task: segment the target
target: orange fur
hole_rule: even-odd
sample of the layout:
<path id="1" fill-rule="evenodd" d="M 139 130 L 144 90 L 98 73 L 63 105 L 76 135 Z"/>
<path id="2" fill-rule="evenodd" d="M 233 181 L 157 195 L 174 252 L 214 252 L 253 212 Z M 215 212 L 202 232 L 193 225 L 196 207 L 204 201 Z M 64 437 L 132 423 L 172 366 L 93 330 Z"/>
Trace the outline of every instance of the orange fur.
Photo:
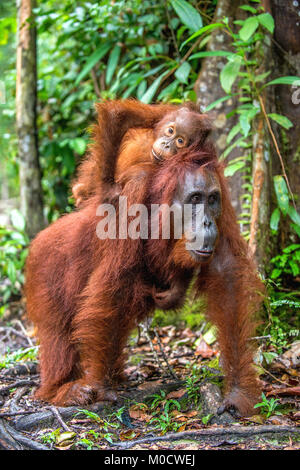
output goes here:
<path id="1" fill-rule="evenodd" d="M 229 195 L 222 168 L 217 160 L 214 147 L 206 142 L 201 151 L 189 147 L 149 172 L 145 161 L 145 178 L 140 163 L 129 168 L 129 174 L 119 169 L 118 180 L 123 186 L 122 194 L 128 197 L 128 204 L 143 203 L 149 207 L 153 204 L 171 203 L 177 190 L 184 182 L 187 174 L 201 171 L 205 178 L 215 174 L 220 184 L 222 197 L 222 213 L 218 221 L 219 237 L 214 256 L 208 264 L 198 265 L 184 249 L 183 240 L 135 240 L 129 239 L 99 240 L 96 235 L 96 226 L 99 220 L 96 216 L 96 209 L 102 199 L 101 187 L 95 188 L 94 193 L 80 210 L 64 216 L 40 233 L 32 243 L 26 267 L 26 292 L 28 315 L 37 328 L 40 350 L 41 385 L 36 396 L 59 405 L 84 404 L 92 401 L 113 398 L 112 388 L 113 382 L 121 377 L 124 359 L 123 350 L 131 330 L 144 318 L 152 314 L 155 306 L 153 298 L 153 285 L 163 288 L 169 285 L 181 285 L 181 291 L 176 303 L 181 305 L 193 275 L 197 276 L 195 287 L 195 295 L 207 297 L 207 317 L 217 326 L 222 360 L 226 382 L 225 406 L 234 405 L 242 415 L 251 414 L 259 393 L 259 389 L 252 362 L 253 346 L 249 339 L 254 329 L 253 314 L 259 307 L 262 298 L 263 286 L 257 275 L 254 264 L 249 255 L 247 245 L 241 236 Z M 126 153 L 131 145 L 130 138 L 121 150 Z M 98 150 L 102 141 L 96 140 L 95 144 Z"/>

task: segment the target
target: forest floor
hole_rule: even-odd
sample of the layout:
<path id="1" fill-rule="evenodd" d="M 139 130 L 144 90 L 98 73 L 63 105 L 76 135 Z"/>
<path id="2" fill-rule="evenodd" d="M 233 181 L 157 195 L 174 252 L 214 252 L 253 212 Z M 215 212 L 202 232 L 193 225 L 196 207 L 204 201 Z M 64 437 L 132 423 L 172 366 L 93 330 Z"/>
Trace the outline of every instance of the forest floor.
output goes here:
<path id="1" fill-rule="evenodd" d="M 270 450 L 300 450 L 300 341 L 294 341 L 279 355 L 274 354 L 263 337 L 258 339 L 259 350 L 258 359 L 261 363 L 258 367 L 264 395 L 255 415 L 246 419 L 234 416 L 226 412 L 219 416 L 216 411 L 221 403 L 222 373 L 218 365 L 219 352 L 213 329 L 208 329 L 205 334 L 182 326 L 167 326 L 143 331 L 140 336 L 132 337 L 128 350 L 129 356 L 125 372 L 129 382 L 118 389 L 118 401 L 112 405 L 108 403 L 98 403 L 85 407 L 58 408 L 34 399 L 33 394 L 39 382 L 37 352 L 34 341 L 19 319 L 11 319 L 0 322 L 0 449 L 46 449 L 77 450 L 85 449 L 178 450 Z M 270 358 L 267 365 L 259 357 Z"/>

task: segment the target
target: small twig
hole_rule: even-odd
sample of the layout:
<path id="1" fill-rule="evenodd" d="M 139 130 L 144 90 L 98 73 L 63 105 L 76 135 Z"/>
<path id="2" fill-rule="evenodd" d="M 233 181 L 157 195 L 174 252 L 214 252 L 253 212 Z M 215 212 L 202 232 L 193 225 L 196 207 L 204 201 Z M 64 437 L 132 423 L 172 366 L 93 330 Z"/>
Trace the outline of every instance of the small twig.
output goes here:
<path id="1" fill-rule="evenodd" d="M 252 340 L 262 340 L 271 338 L 271 335 L 266 335 L 264 336 L 255 336 L 248 339 Z"/>
<path id="2" fill-rule="evenodd" d="M 11 417 L 15 416 L 24 415 L 32 414 L 36 413 L 36 410 L 28 411 L 30 410 L 18 410 L 20 411 L 10 412 L 5 412 L 1 413 L 0 411 L 0 418 L 7 417 Z"/>
<path id="3" fill-rule="evenodd" d="M 102 97 L 101 96 L 101 92 L 98 83 L 96 73 L 94 67 L 91 70 L 91 74 L 93 82 L 95 92 L 98 98 Z"/>
<path id="4" fill-rule="evenodd" d="M 0 395 L 6 394 L 8 392 L 12 389 L 14 388 L 21 387 L 25 386 L 36 385 L 37 381 L 32 379 L 26 380 L 27 379 L 23 379 L 19 381 L 18 381 L 3 387 L 0 390 Z"/>
<path id="5" fill-rule="evenodd" d="M 2 339 L 3 342 L 10 334 L 14 334 L 14 335 L 22 338 L 27 340 L 27 336 L 13 328 L 14 327 L 0 327 L 0 332 L 6 332 L 6 334 Z"/>
<path id="6" fill-rule="evenodd" d="M 63 420 L 59 412 L 55 406 L 50 406 L 46 408 L 49 409 L 53 414 L 56 418 L 59 423 L 63 428 L 65 431 L 72 432 L 72 431 Z"/>
<path id="7" fill-rule="evenodd" d="M 28 386 L 22 386 L 24 387 L 20 387 L 15 393 L 10 402 L 9 408 L 11 412 L 15 412 L 20 410 L 21 408 L 22 407 L 18 406 L 18 403 L 22 397 L 27 391 Z"/>
<path id="8" fill-rule="evenodd" d="M 28 342 L 28 343 L 30 347 L 34 347 L 34 345 L 31 339 L 28 335 L 26 330 L 20 320 L 16 319 L 18 320 L 15 320 L 15 322 L 20 328 L 24 335 L 24 336 Z"/>
<path id="9" fill-rule="evenodd" d="M 276 381 L 286 386 L 287 387 L 289 387 L 289 383 L 288 385 L 287 383 L 282 381 L 275 376 L 266 369 L 261 365 L 260 366 L 266 374 L 270 376 Z"/>

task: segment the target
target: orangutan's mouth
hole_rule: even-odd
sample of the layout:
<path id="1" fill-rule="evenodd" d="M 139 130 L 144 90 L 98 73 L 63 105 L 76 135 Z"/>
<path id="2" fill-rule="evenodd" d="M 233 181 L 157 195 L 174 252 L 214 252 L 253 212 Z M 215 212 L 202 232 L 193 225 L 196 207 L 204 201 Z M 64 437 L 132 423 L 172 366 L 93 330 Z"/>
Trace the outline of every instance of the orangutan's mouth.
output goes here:
<path id="1" fill-rule="evenodd" d="M 213 252 L 213 250 L 210 251 L 206 250 L 193 250 L 195 254 L 199 256 L 208 258 L 212 256 Z"/>
<path id="2" fill-rule="evenodd" d="M 153 148 L 152 149 L 152 154 L 155 159 L 160 162 L 164 161 L 163 160 L 160 155 L 159 155 L 155 152 Z"/>

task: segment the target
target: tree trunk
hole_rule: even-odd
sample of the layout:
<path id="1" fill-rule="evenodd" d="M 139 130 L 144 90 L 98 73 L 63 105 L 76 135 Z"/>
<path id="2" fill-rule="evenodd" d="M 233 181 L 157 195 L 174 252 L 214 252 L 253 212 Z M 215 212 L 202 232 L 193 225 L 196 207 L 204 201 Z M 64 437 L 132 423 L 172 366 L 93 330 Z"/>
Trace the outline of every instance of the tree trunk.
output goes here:
<path id="1" fill-rule="evenodd" d="M 26 221 L 26 229 L 30 238 L 34 237 L 44 226 L 41 177 L 38 154 L 38 145 L 36 119 L 37 88 L 36 83 L 36 32 L 32 18 L 32 11 L 35 4 L 34 0 L 17 0 L 18 20 L 17 74 L 16 103 L 18 143 L 20 178 L 20 187 L 21 209 Z"/>
<path id="2" fill-rule="evenodd" d="M 272 54 L 274 62 L 275 78 L 282 76 L 296 76 L 300 77 L 300 1 L 287 2 L 286 0 L 264 0 L 264 8 L 271 13 L 275 21 L 274 41 L 272 45 Z M 277 129 L 277 134 L 281 142 L 281 148 L 289 180 L 292 190 L 295 195 L 300 194 L 300 78 L 295 86 L 280 85 L 275 88 L 275 112 L 282 114 L 289 118 L 294 126 L 288 130 Z M 274 154 L 274 170 L 276 175 L 281 173 L 280 165 L 277 159 L 275 164 L 276 157 Z M 296 200 L 299 210 L 300 206 L 300 199 Z"/>

